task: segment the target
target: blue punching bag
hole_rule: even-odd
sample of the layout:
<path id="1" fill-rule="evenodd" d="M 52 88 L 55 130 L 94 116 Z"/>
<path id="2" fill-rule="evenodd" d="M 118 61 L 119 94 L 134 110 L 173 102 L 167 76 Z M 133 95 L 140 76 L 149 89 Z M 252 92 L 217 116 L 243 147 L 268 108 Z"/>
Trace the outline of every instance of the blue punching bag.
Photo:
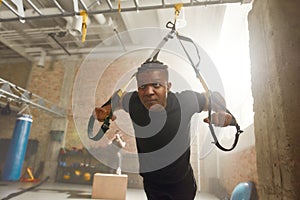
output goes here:
<path id="1" fill-rule="evenodd" d="M 20 178 L 23 164 L 27 147 L 30 130 L 32 122 L 32 117 L 29 115 L 24 115 L 26 114 L 22 115 L 17 118 L 13 134 L 9 148 L 6 160 L 3 171 L 2 178 L 3 180 L 10 181 L 18 181 Z"/>

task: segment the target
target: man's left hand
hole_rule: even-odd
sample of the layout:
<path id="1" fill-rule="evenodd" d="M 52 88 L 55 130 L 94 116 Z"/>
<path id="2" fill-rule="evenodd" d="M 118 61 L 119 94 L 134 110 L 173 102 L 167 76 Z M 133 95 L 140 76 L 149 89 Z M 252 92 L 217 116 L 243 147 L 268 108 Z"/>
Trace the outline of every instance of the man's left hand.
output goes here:
<path id="1" fill-rule="evenodd" d="M 232 120 L 232 116 L 229 114 L 225 112 L 216 112 L 211 115 L 212 124 L 214 124 L 216 126 L 221 127 L 225 127 L 229 125 L 231 125 Z M 206 123 L 210 123 L 210 119 L 209 118 L 205 118 L 203 121 Z"/>

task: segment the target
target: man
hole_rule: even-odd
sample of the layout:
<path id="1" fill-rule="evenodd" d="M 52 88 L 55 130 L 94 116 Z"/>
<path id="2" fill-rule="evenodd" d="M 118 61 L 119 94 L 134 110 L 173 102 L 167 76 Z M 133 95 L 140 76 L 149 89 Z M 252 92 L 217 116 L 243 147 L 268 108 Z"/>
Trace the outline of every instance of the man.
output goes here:
<path id="1" fill-rule="evenodd" d="M 129 113 L 134 128 L 140 166 L 140 175 L 143 177 L 144 189 L 149 200 L 190 200 L 194 199 L 196 192 L 196 184 L 190 162 L 190 121 L 192 116 L 196 113 L 207 110 L 209 105 L 208 101 L 207 94 L 202 94 L 187 90 L 179 93 L 170 92 L 171 84 L 168 80 L 168 67 L 159 61 L 147 62 L 140 66 L 136 75 L 138 91 L 125 93 L 117 104 L 113 106 L 113 110 L 122 108 Z M 221 111 L 217 105 L 212 103 L 213 110 L 218 111 L 212 115 L 212 123 L 218 126 L 225 126 L 230 125 L 232 117 L 228 114 Z M 109 101 L 101 107 L 95 108 L 94 114 L 99 121 L 103 121 L 110 112 L 112 106 Z M 218 97 L 218 101 L 225 103 L 223 98 L 215 93 L 214 96 Z M 205 122 L 209 123 L 209 119 L 204 119 Z"/>

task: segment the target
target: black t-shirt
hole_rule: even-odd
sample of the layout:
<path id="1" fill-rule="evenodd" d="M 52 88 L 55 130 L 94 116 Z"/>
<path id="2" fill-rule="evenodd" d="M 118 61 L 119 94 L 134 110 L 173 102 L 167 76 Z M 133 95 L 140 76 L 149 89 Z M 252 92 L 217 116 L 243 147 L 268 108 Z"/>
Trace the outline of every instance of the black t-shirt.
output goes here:
<path id="1" fill-rule="evenodd" d="M 124 96 L 122 104 L 125 111 L 129 112 L 134 128 L 139 160 L 140 173 L 146 181 L 164 183 L 173 183 L 182 180 L 189 174 L 191 174 L 190 157 L 190 121 L 193 114 L 197 112 L 201 112 L 205 103 L 205 98 L 202 94 L 191 91 L 185 91 L 178 93 L 168 92 L 167 105 L 164 111 L 158 112 L 151 112 L 144 107 L 139 98 L 137 92 L 132 92 L 128 93 Z"/>

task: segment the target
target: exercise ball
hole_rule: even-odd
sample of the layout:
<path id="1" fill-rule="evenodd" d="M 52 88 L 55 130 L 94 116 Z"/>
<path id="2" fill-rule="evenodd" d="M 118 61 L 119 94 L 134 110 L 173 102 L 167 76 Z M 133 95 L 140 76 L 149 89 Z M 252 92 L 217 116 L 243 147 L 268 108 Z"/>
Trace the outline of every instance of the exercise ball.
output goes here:
<path id="1" fill-rule="evenodd" d="M 234 189 L 231 196 L 230 200 L 250 200 L 251 196 L 252 186 L 253 188 L 253 183 L 249 182 L 241 182 L 243 183 L 239 183 Z"/>

